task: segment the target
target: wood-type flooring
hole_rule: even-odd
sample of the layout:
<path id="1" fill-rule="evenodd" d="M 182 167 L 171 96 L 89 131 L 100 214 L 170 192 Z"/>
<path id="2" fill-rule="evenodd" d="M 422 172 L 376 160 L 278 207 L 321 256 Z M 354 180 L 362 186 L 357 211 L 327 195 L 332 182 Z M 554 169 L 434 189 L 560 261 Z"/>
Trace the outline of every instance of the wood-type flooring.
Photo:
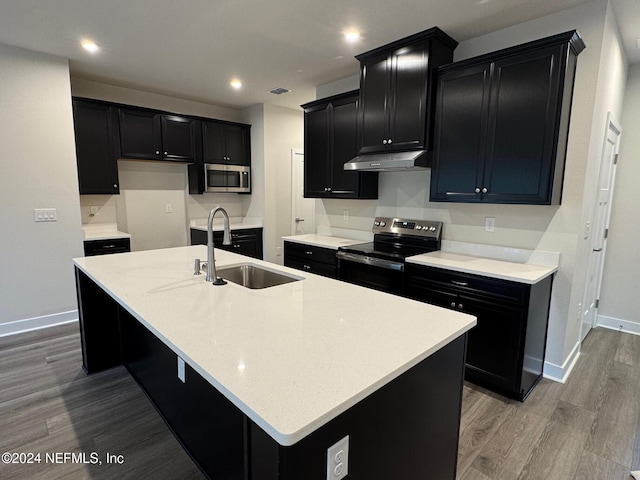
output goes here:
<path id="1" fill-rule="evenodd" d="M 122 367 L 89 376 L 82 371 L 80 344 L 77 323 L 0 338 L 0 454 L 11 453 L 10 463 L 0 462 L 0 479 L 92 479 L 200 479 L 205 478 L 178 443 L 136 383 Z M 639 411 L 640 407 L 640 337 L 603 329 L 594 329 L 582 345 L 581 355 L 573 372 L 565 385 L 543 379 L 524 403 L 510 400 L 467 383 L 464 389 L 457 480 L 628 480 L 630 469 L 640 469 Z"/>

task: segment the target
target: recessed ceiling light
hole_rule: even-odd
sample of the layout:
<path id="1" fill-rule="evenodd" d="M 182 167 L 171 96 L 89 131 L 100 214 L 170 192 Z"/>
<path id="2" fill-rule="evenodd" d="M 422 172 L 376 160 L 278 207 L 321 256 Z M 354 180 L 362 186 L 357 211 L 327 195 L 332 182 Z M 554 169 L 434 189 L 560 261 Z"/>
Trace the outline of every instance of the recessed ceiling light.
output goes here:
<path id="1" fill-rule="evenodd" d="M 344 35 L 345 40 L 352 43 L 358 41 L 361 37 L 361 35 L 359 31 L 351 29 L 352 30 L 345 31 L 343 35 Z"/>
<path id="2" fill-rule="evenodd" d="M 242 82 L 238 79 L 234 79 L 230 81 L 230 86 L 234 89 L 239 90 L 242 86 Z"/>
<path id="3" fill-rule="evenodd" d="M 81 43 L 82 47 L 87 51 L 91 53 L 96 53 L 99 49 L 98 45 L 94 42 L 90 40 L 83 40 Z"/>

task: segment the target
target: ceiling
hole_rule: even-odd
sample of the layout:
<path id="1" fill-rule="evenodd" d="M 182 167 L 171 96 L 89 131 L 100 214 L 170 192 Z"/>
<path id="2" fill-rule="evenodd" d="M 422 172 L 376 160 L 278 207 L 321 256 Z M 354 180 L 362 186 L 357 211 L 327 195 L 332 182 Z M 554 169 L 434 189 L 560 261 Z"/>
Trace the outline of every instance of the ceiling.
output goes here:
<path id="1" fill-rule="evenodd" d="M 355 55 L 436 25 L 460 42 L 487 33 L 591 1 L 587 0 L 404 0 L 390 4 L 387 0 L 28 0 L 0 0 L 0 43 L 61 56 L 69 59 L 72 76 L 239 109 L 262 102 L 294 108 L 315 98 L 315 86 L 358 74 L 358 64 Z M 640 35 L 640 0 L 611 0 L 630 62 L 640 61 L 640 51 L 635 44 Z M 341 35 L 347 29 L 359 29 L 363 35 L 356 43 L 348 44 Z M 96 54 L 89 54 L 80 47 L 80 40 L 93 39 L 101 48 Z M 241 90 L 230 89 L 229 81 L 237 76 L 243 83 Z M 276 87 L 284 87 L 292 91 L 281 96 L 267 92 Z"/>

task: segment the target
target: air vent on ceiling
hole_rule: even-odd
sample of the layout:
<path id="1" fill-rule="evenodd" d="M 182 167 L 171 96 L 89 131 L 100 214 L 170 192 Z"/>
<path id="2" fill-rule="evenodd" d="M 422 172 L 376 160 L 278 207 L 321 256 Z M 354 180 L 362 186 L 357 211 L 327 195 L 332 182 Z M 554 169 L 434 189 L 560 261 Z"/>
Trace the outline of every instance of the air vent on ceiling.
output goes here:
<path id="1" fill-rule="evenodd" d="M 268 91 L 271 93 L 277 95 L 279 95 L 290 92 L 290 90 L 282 87 L 278 87 Z"/>

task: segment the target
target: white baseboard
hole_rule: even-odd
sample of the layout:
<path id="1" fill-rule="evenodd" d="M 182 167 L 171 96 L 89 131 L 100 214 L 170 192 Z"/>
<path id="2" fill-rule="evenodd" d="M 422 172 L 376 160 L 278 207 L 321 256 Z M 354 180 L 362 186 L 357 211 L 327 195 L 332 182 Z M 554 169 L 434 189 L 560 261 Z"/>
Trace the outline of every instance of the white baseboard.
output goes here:
<path id="1" fill-rule="evenodd" d="M 543 377 L 564 384 L 575 366 L 580 354 L 580 341 L 574 347 L 562 366 L 559 366 L 549 362 L 545 362 L 543 373 Z"/>
<path id="2" fill-rule="evenodd" d="M 599 315 L 597 317 L 597 326 L 609 329 L 611 329 L 631 334 L 640 335 L 640 324 L 636 322 Z"/>
<path id="3" fill-rule="evenodd" d="M 0 337 L 7 336 L 54 326 L 78 321 L 78 311 L 75 310 L 26 319 L 19 320 L 6 323 L 0 324 Z"/>

